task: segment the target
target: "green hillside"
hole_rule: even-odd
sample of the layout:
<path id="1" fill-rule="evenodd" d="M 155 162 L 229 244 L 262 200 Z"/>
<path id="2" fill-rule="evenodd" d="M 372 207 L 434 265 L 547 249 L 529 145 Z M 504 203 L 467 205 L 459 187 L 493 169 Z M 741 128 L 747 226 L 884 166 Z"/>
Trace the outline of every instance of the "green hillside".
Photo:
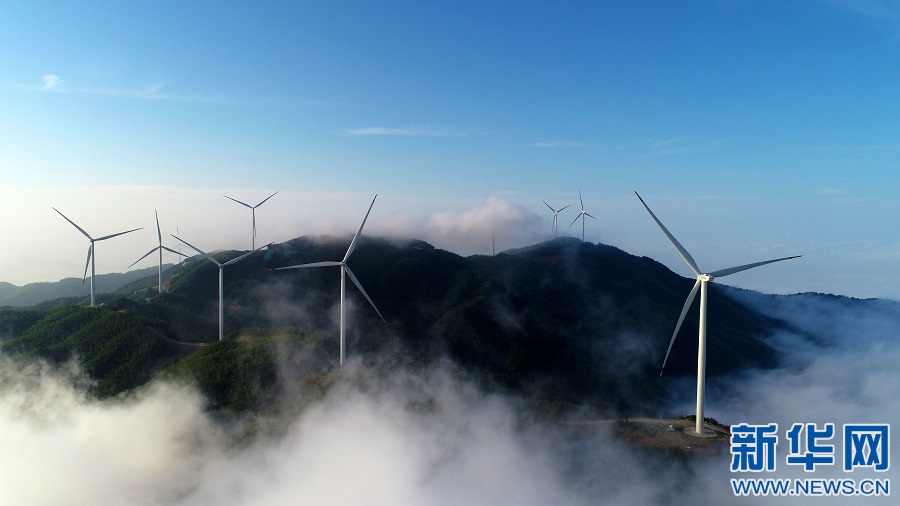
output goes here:
<path id="1" fill-rule="evenodd" d="M 0 325 L 28 319 L 35 322 L 26 329 L 18 328 L 21 332 L 3 342 L 3 350 L 8 353 L 43 358 L 58 364 L 74 357 L 79 359 L 86 373 L 97 382 L 93 389 L 95 394 L 102 397 L 112 395 L 141 385 L 151 379 L 156 372 L 189 352 L 168 341 L 166 337 L 153 327 L 157 323 L 127 312 L 106 308 L 67 306 L 44 312 L 7 311 L 0 313 Z"/>

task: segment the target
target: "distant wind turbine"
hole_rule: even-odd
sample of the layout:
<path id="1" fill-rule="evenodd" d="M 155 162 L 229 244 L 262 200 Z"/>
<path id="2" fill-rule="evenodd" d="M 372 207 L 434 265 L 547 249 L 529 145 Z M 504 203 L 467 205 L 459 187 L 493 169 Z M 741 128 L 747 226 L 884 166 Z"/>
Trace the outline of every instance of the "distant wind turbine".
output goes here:
<path id="1" fill-rule="evenodd" d="M 223 196 L 248 208 L 251 209 L 252 215 L 252 249 L 256 250 L 255 245 L 256 230 L 255 219 L 255 209 L 259 207 L 268 200 L 278 193 L 277 191 L 254 206 L 248 204 L 228 196 L 223 194 Z"/>
<path id="2" fill-rule="evenodd" d="M 219 262 L 215 257 L 201 250 L 173 234 L 172 237 L 183 243 L 208 259 L 217 265 L 219 269 L 219 341 L 223 341 L 224 329 L 224 302 L 223 291 L 224 286 L 223 279 L 224 267 L 234 264 L 256 252 L 274 243 L 267 244 L 223 263 Z"/>
<path id="3" fill-rule="evenodd" d="M 162 245 L 161 240 L 161 234 L 158 217 L 158 213 L 154 209 L 156 220 L 156 226 L 158 234 L 158 246 L 147 253 L 131 264 L 129 267 L 130 268 L 148 256 L 156 251 L 159 251 L 158 283 L 158 292 L 162 295 L 162 264 L 163 266 L 162 251 L 165 250 L 183 257 L 187 256 L 180 252 Z"/>
<path id="4" fill-rule="evenodd" d="M 360 235 L 377 197 L 376 194 L 355 236 L 354 236 L 342 261 L 324 261 L 292 266 L 277 268 L 273 270 L 280 270 L 319 267 L 334 266 L 339 266 L 341 271 L 340 300 L 340 366 L 343 367 L 345 354 L 345 307 L 344 303 L 345 297 L 345 273 L 349 276 L 351 280 L 370 303 L 380 318 L 384 321 L 384 317 L 380 313 L 372 300 L 364 289 L 347 264 L 348 260 L 355 249 Z"/>
<path id="5" fill-rule="evenodd" d="M 182 256 L 182 257 L 178 263 L 183 264 L 186 256 L 181 253 L 182 245 L 180 244 L 177 246 L 178 250 L 178 254 Z M 180 231 L 178 226 L 176 226 L 176 234 L 180 235 Z"/>
<path id="6" fill-rule="evenodd" d="M 674 237 L 650 209 L 637 192 L 635 192 L 642 204 L 696 276 L 697 280 L 688 296 L 681 312 L 666 353 L 660 374 L 661 378 L 674 341 L 699 288 L 701 292 L 699 322 L 698 369 L 695 430 L 691 432 L 686 430 L 688 434 L 701 437 L 711 437 L 712 433 L 703 433 L 702 428 L 704 413 L 705 369 L 706 361 L 706 327 L 708 282 L 717 277 L 722 277 L 766 264 L 797 258 L 802 255 L 791 256 L 747 264 L 706 273 L 702 273 L 691 255 Z"/>
<path id="7" fill-rule="evenodd" d="M 570 204 L 563 207 L 558 210 L 553 209 L 549 204 L 542 200 L 542 202 L 553 212 L 552 229 L 555 238 L 558 236 L 558 216 L 561 211 L 572 205 Z"/>
<path id="8" fill-rule="evenodd" d="M 84 276 L 83 277 L 83 285 L 86 278 L 88 266 L 90 266 L 91 270 L 90 299 L 90 303 L 91 307 L 95 306 L 95 262 L 94 243 L 138 230 L 143 227 L 96 238 L 91 237 L 87 232 L 68 218 L 55 208 L 53 209 L 77 229 L 86 237 L 90 240 L 90 245 L 88 249 Z"/>
<path id="9" fill-rule="evenodd" d="M 579 197 L 581 205 L 581 211 L 580 213 L 571 224 L 569 228 L 577 221 L 579 217 L 582 219 L 582 242 L 584 242 L 585 234 L 585 216 L 592 217 L 590 218 L 597 219 L 585 211 L 581 194 L 579 189 Z"/>

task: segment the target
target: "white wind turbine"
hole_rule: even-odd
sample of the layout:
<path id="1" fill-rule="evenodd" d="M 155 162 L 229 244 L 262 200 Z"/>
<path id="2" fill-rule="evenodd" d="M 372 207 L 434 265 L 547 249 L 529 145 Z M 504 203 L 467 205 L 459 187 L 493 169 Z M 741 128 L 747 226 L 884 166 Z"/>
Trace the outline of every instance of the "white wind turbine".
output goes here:
<path id="1" fill-rule="evenodd" d="M 543 200 L 541 201 L 553 212 L 553 216 L 552 227 L 554 233 L 554 237 L 558 237 L 558 214 L 563 210 L 572 205 L 570 204 L 563 207 L 558 210 L 553 209 L 552 207 Z"/>
<path id="2" fill-rule="evenodd" d="M 231 265 L 274 243 L 267 244 L 223 263 L 218 261 L 215 257 L 201 250 L 173 234 L 172 237 L 183 243 L 208 259 L 217 265 L 219 269 L 219 341 L 223 341 L 224 329 L 224 299 L 223 295 L 224 279 L 223 275 L 225 266 Z"/>
<path id="3" fill-rule="evenodd" d="M 90 245 L 88 250 L 85 271 L 83 278 L 83 284 L 86 278 L 88 266 L 89 265 L 91 269 L 90 300 L 90 305 L 95 307 L 95 263 L 94 242 L 101 241 L 142 229 L 139 228 L 95 238 L 91 237 L 87 232 L 72 221 L 55 208 L 52 208 L 77 229 L 86 237 L 90 240 Z"/>
<path id="4" fill-rule="evenodd" d="M 244 206 L 251 209 L 252 215 L 252 249 L 256 250 L 255 245 L 256 230 L 255 221 L 255 209 L 259 207 L 268 200 L 278 193 L 277 191 L 254 206 L 248 204 L 228 196 L 223 194 L 223 196 Z"/>
<path id="5" fill-rule="evenodd" d="M 156 251 L 159 251 L 158 283 L 158 290 L 161 295 L 162 292 L 162 264 L 163 266 L 162 251 L 165 250 L 183 257 L 187 256 L 180 252 L 162 245 L 161 240 L 161 233 L 158 218 L 158 214 L 155 209 L 156 222 L 156 226 L 158 234 L 158 246 L 147 253 L 131 264 L 129 267 L 130 268 L 148 256 Z"/>
<path id="6" fill-rule="evenodd" d="M 666 353 L 660 374 L 661 378 L 674 341 L 699 288 L 701 292 L 699 322 L 698 369 L 695 431 L 684 430 L 687 434 L 702 437 L 712 437 L 712 433 L 703 433 L 702 428 L 704 413 L 705 368 L 706 362 L 706 327 L 708 282 L 717 277 L 722 277 L 766 264 L 797 258 L 802 255 L 791 256 L 747 264 L 706 273 L 701 271 L 692 257 L 688 252 L 674 237 L 650 209 L 637 192 L 635 192 L 645 208 L 696 276 L 697 280 L 688 296 L 681 312 Z"/>
<path id="7" fill-rule="evenodd" d="M 581 205 L 581 212 L 570 225 L 570 227 L 577 221 L 579 217 L 582 219 L 582 242 L 584 242 L 585 232 L 585 216 L 588 216 L 594 219 L 597 219 L 591 215 L 584 210 L 583 200 L 579 189 L 579 197 Z"/>
<path id="8" fill-rule="evenodd" d="M 345 309 L 344 305 L 345 295 L 345 273 L 349 276 L 351 280 L 370 303 L 383 322 L 384 318 L 380 313 L 372 300 L 364 289 L 347 264 L 347 262 L 356 247 L 357 242 L 377 197 L 376 194 L 356 234 L 353 238 L 344 257 L 340 262 L 334 261 L 324 261 L 292 266 L 277 268 L 273 270 L 295 269 L 304 268 L 335 266 L 339 266 L 341 271 L 340 300 L 340 365 L 342 368 L 344 364 L 345 348 Z"/>

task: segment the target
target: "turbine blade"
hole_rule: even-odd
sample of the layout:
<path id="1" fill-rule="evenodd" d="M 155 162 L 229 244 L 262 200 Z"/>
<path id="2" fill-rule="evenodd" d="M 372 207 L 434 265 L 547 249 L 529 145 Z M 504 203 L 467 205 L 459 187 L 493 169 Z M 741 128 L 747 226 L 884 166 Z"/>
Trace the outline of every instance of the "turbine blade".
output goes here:
<path id="1" fill-rule="evenodd" d="M 236 263 L 258 251 L 259 250 L 252 250 L 228 261 L 220 265 L 223 267 Z"/>
<path id="2" fill-rule="evenodd" d="M 161 248 L 161 246 L 158 246 L 150 251 L 128 266 L 128 268 L 130 268 L 151 254 L 155 252 Z"/>
<path id="3" fill-rule="evenodd" d="M 596 219 L 597 218 L 593 216 L 588 213 L 585 212 L 584 214 L 589 217 L 594 218 L 592 219 Z"/>
<path id="4" fill-rule="evenodd" d="M 722 277 L 756 267 L 767 264 L 801 257 L 803 255 L 795 255 L 797 256 L 792 256 L 775 259 L 759 262 L 738 266 L 720 270 L 709 273 L 713 278 Z"/>
<path id="5" fill-rule="evenodd" d="M 159 244 L 161 247 L 161 234 L 158 217 L 158 214 L 156 210 L 154 210 L 156 218 L 156 223 L 158 234 L 158 238 Z"/>
<path id="6" fill-rule="evenodd" d="M 86 264 L 83 279 L 83 284 L 85 283 L 87 271 L 90 264 L 91 258 L 92 257 L 93 241 L 89 246 L 88 250 Z"/>
<path id="7" fill-rule="evenodd" d="M 179 251 L 174 250 L 165 246 L 159 246 L 163 249 L 169 252 L 186 257 L 188 257 L 189 256 L 182 253 Z"/>
<path id="8" fill-rule="evenodd" d="M 283 267 L 272 269 L 275 270 L 282 270 L 290 269 L 309 268 L 315 267 L 334 266 L 338 266 L 342 265 L 341 262 L 333 261 L 324 261 L 320 262 L 317 262 L 305 264 L 290 266 Z"/>
<path id="9" fill-rule="evenodd" d="M 373 308 L 382 320 L 385 321 L 384 317 L 380 313 L 372 300 L 362 286 L 350 269 L 347 265 L 343 265 L 344 270 L 346 271 L 352 281 L 362 293 L 368 301 L 369 301 Z"/>
<path id="10" fill-rule="evenodd" d="M 543 200 L 542 201 L 552 212 L 556 213 L 557 211 L 555 210 L 548 204 Z"/>
<path id="11" fill-rule="evenodd" d="M 201 250 L 180 238 L 172 234 L 172 237 L 183 243 L 189 247 L 193 249 L 217 265 L 222 267 L 222 264 L 211 255 Z"/>
<path id="12" fill-rule="evenodd" d="M 240 204 L 252 209 L 254 207 L 245 203 L 233 198 L 226 195 L 223 195 L 224 197 L 229 199 Z"/>
<path id="13" fill-rule="evenodd" d="M 255 206 L 252 206 L 255 208 L 260 206 L 268 200 L 278 193 L 278 191 L 277 191 L 265 199 L 263 200 Z"/>
<path id="14" fill-rule="evenodd" d="M 695 261 L 687 250 L 681 245 L 650 209 L 637 192 L 635 190 L 635 193 L 645 208 L 667 237 L 691 269 L 697 276 L 701 275 L 701 272 Z"/>
<path id="15" fill-rule="evenodd" d="M 94 239 L 84 230 L 68 218 L 55 208 L 51 207 L 53 209 L 77 229 L 86 237 L 90 240 Z"/>
<path id="16" fill-rule="evenodd" d="M 236 263 L 241 260 L 251 255 L 256 252 L 273 244 L 274 243 L 269 243 L 237 257 L 222 264 L 223 267 Z"/>
<path id="17" fill-rule="evenodd" d="M 579 214 L 573 221 L 570 225 L 569 228 L 576 223 L 578 219 L 583 215 Z"/>
<path id="18" fill-rule="evenodd" d="M 377 193 L 372 201 L 368 210 L 362 222 L 347 251 L 343 260 L 343 264 L 347 261 L 354 250 L 358 239 L 370 213 L 375 201 L 377 198 Z"/>
<path id="19" fill-rule="evenodd" d="M 142 229 L 144 227 L 139 227 L 141 228 L 138 228 L 105 236 L 95 239 L 95 241 L 100 241 L 104 240 L 118 236 Z"/>
<path id="20" fill-rule="evenodd" d="M 569 204 L 565 206 L 557 211 L 556 212 L 558 213 L 567 208 L 571 206 L 571 204 Z"/>
<path id="21" fill-rule="evenodd" d="M 667 360 L 673 345 L 681 326 L 701 284 L 701 280 L 698 278 L 696 282 L 687 298 L 680 315 L 676 326 L 672 336 L 661 368 L 660 377 L 662 376 L 664 371 Z"/>
<path id="22" fill-rule="evenodd" d="M 579 197 L 581 205 L 582 213 L 584 210 L 583 201 L 581 193 L 579 188 Z"/>

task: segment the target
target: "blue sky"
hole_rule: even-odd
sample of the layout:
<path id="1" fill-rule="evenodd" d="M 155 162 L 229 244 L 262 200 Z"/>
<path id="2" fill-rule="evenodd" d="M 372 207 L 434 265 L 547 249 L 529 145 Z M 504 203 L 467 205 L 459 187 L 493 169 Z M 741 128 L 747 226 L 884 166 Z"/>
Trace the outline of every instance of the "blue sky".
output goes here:
<path id="1" fill-rule="evenodd" d="M 0 139 L 1 236 L 14 244 L 0 254 L 0 279 L 20 283 L 80 275 L 87 242 L 49 208 L 55 206 L 96 236 L 143 225 L 148 229 L 98 246 L 98 273 L 120 271 L 154 245 L 152 211 L 158 208 L 164 234 L 177 230 L 209 249 L 248 247 L 249 213 L 220 195 L 258 202 L 277 189 L 282 192 L 258 211 L 260 241 L 281 241 L 309 233 L 345 234 L 354 231 L 374 192 L 380 194 L 366 231 L 374 235 L 414 235 L 463 254 L 487 251 L 494 229 L 501 249 L 546 239 L 552 218 L 540 199 L 558 207 L 575 204 L 560 215 L 561 232 L 573 234 L 579 188 L 595 221 L 587 223 L 587 239 L 658 259 L 684 276 L 690 273 L 630 192 L 636 189 L 706 270 L 802 252 L 804 259 L 730 277 L 729 284 L 778 293 L 817 291 L 900 299 L 899 170 L 900 7 L 877 1 L 765 1 L 714 0 L 685 3 L 660 2 L 342 2 L 245 4 L 218 2 L 82 2 L 77 9 L 54 2 L 4 3 L 0 8 Z"/>

